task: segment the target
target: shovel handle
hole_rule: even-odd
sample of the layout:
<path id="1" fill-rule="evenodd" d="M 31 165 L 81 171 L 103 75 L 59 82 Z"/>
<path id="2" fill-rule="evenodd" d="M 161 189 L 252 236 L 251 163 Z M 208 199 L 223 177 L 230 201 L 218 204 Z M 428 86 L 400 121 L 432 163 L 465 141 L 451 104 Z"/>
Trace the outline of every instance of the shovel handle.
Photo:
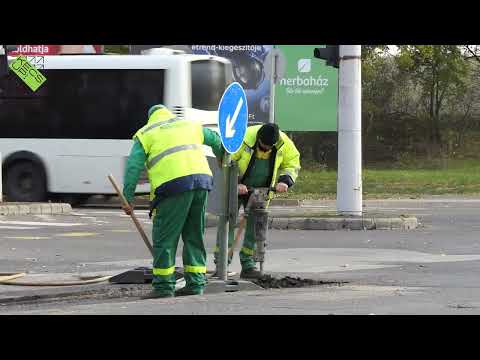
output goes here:
<path id="1" fill-rule="evenodd" d="M 132 210 L 131 214 L 130 215 L 137 229 L 150 252 L 153 257 L 153 248 L 149 241 L 149 240 L 142 227 Z M 109 174 L 108 178 L 112 184 L 125 207 L 130 206 L 130 205 L 124 196 L 119 187 L 113 176 L 114 175 Z"/>
<path id="2" fill-rule="evenodd" d="M 236 248 L 238 248 L 239 245 L 241 240 L 241 236 L 245 228 L 246 222 L 247 220 L 245 216 L 243 216 L 238 227 L 234 242 L 229 252 L 229 257 L 233 256 L 233 254 Z"/>

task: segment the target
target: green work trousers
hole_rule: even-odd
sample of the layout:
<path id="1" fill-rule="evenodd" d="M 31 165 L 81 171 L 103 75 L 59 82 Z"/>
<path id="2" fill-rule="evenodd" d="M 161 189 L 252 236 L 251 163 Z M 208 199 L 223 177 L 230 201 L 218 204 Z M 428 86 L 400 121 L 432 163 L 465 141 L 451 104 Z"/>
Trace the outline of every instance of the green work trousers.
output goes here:
<path id="1" fill-rule="evenodd" d="M 184 274 L 187 288 L 196 291 L 202 290 L 206 284 L 206 252 L 204 242 L 205 218 L 205 212 L 208 194 L 207 190 L 198 189 L 177 194 L 163 199 L 157 207 L 153 223 L 153 247 L 154 251 L 153 276 L 152 284 L 155 290 L 160 293 L 174 293 L 176 284 L 175 271 L 175 261 L 179 238 L 181 235 L 184 243 L 183 250 L 183 256 Z"/>

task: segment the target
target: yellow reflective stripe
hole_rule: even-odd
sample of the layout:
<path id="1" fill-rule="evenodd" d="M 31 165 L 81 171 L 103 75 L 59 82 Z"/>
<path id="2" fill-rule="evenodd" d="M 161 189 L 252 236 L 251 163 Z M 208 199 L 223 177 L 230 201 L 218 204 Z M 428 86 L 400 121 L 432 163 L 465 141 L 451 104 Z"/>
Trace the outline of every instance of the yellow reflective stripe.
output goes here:
<path id="1" fill-rule="evenodd" d="M 185 272 L 194 273 L 206 273 L 206 267 L 204 266 L 197 266 L 186 265 L 184 266 L 184 270 Z"/>
<path id="2" fill-rule="evenodd" d="M 151 130 L 156 128 L 157 127 L 164 126 L 171 123 L 182 120 L 176 117 L 175 117 L 170 119 L 161 121 L 153 124 L 147 127 L 147 128 L 142 131 L 142 135 Z"/>
<path id="3" fill-rule="evenodd" d="M 169 268 L 153 268 L 153 275 L 160 276 L 165 276 L 173 274 L 175 271 L 175 266 L 173 266 Z"/>
<path id="4" fill-rule="evenodd" d="M 244 247 L 242 247 L 241 249 L 241 253 L 242 252 L 248 255 L 254 255 L 254 250 Z"/>
<path id="5" fill-rule="evenodd" d="M 170 148 L 157 155 L 147 162 L 146 168 L 150 169 L 163 158 L 168 155 L 181 151 L 190 150 L 202 150 L 202 149 L 201 145 L 197 144 L 184 144 L 186 145 L 181 145 Z"/>
<path id="6" fill-rule="evenodd" d="M 218 251 L 220 250 L 218 246 L 215 246 L 214 249 L 214 253 L 220 252 Z M 230 252 L 231 248 L 231 247 L 229 247 L 228 249 Z"/>

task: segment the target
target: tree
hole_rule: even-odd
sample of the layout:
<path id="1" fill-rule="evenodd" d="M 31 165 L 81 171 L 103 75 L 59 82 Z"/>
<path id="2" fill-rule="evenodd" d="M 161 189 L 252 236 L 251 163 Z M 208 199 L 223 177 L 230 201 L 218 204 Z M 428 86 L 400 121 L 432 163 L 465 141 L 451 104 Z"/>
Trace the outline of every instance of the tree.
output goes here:
<path id="1" fill-rule="evenodd" d="M 445 124 L 449 131 L 449 150 L 452 151 L 464 145 L 468 133 L 476 128 L 480 125 L 480 62 L 474 61 L 468 64 L 470 70 L 469 75 L 464 81 L 464 86 L 461 90 L 451 96 L 447 100 L 448 112 L 450 120 L 450 124 Z M 473 59 L 473 57 L 467 57 L 467 59 Z"/>
<path id="2" fill-rule="evenodd" d="M 468 59 L 472 58 L 473 59 L 474 59 L 480 63 L 480 46 L 478 45 L 464 45 L 465 58 Z"/>
<path id="3" fill-rule="evenodd" d="M 396 57 L 400 71 L 408 73 L 412 82 L 419 85 L 422 97 L 424 109 L 424 116 L 427 121 L 428 136 L 427 140 L 429 144 L 430 154 L 442 144 L 442 135 L 440 129 L 442 110 L 448 97 L 458 93 L 461 89 L 465 87 L 465 82 L 468 77 L 469 67 L 462 54 L 461 47 L 457 45 L 399 45 L 400 54 Z"/>

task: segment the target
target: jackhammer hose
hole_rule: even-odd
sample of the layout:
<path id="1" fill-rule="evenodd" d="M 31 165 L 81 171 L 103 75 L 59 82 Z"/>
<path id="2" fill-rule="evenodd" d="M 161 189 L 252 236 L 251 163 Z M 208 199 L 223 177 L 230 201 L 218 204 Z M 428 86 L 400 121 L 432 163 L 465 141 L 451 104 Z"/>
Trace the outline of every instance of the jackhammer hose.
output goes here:
<path id="1" fill-rule="evenodd" d="M 25 273 L 15 273 L 17 274 L 0 275 L 0 283 L 7 282 L 14 279 L 25 276 L 27 274 Z"/>
<path id="2" fill-rule="evenodd" d="M 21 282 L 11 281 L 17 278 L 22 277 L 26 275 L 25 273 L 16 274 L 7 276 L 0 276 L 0 284 L 3 285 L 29 286 L 68 286 L 81 285 L 92 284 L 102 282 L 109 280 L 113 276 L 107 276 L 86 280 L 61 282 Z"/>

